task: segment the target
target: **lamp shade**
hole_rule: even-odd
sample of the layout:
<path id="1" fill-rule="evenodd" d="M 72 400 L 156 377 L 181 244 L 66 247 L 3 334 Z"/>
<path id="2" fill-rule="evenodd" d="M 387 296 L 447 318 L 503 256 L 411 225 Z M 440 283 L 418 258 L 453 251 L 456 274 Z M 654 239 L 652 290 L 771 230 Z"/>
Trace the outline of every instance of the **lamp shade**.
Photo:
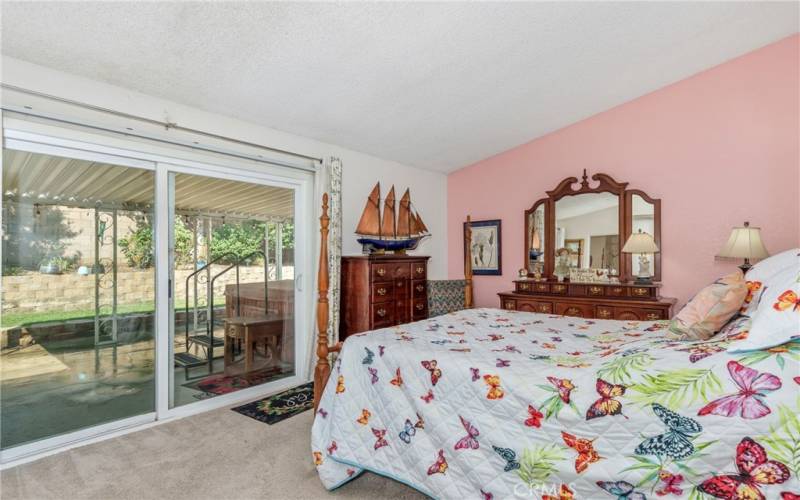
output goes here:
<path id="1" fill-rule="evenodd" d="M 541 241 L 540 236 L 538 232 L 539 231 L 535 229 L 533 232 L 531 242 L 531 248 L 537 250 L 541 247 Z"/>
<path id="2" fill-rule="evenodd" d="M 622 249 L 622 252 L 627 253 L 652 253 L 659 252 L 659 249 L 654 240 L 653 236 L 640 230 L 639 232 L 631 234 Z"/>
<path id="3" fill-rule="evenodd" d="M 767 258 L 769 254 L 765 247 L 761 238 L 760 228 L 756 227 L 750 227 L 747 221 L 743 227 L 734 227 L 727 242 L 717 255 L 718 257 L 735 258 L 760 259 Z"/>

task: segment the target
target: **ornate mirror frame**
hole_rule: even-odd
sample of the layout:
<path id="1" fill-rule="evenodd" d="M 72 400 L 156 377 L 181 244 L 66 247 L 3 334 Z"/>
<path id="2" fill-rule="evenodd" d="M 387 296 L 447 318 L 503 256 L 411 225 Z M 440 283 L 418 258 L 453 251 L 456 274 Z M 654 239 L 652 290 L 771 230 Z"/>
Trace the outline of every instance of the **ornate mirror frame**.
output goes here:
<path id="1" fill-rule="evenodd" d="M 663 251 L 661 236 L 661 200 L 651 197 L 640 189 L 627 189 L 628 182 L 618 182 L 606 174 L 598 173 L 591 176 L 591 180 L 596 182 L 597 186 L 591 187 L 585 168 L 580 182 L 576 177 L 570 177 L 563 180 L 552 190 L 546 191 L 547 197 L 539 199 L 525 212 L 524 219 L 525 224 L 524 267 L 528 272 L 528 277 L 533 276 L 529 264 L 531 233 L 530 222 L 533 214 L 540 206 L 544 206 L 545 229 L 544 240 L 544 268 L 543 277 L 549 280 L 554 280 L 555 254 L 555 236 L 556 222 L 555 205 L 558 200 L 567 196 L 591 193 L 612 193 L 618 197 L 618 223 L 620 248 L 632 233 L 633 223 L 633 196 L 638 195 L 646 202 L 653 205 L 654 228 L 653 235 L 655 241 L 661 251 L 654 255 L 653 281 L 661 281 L 661 255 Z M 620 257 L 619 268 L 619 278 L 622 283 L 632 280 L 632 255 L 625 254 Z"/>

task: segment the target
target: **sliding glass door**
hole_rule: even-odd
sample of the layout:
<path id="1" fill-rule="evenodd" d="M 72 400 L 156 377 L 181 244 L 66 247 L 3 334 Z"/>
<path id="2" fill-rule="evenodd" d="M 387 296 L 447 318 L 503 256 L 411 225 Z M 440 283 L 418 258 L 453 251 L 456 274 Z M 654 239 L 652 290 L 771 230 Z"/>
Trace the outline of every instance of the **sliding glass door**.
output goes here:
<path id="1" fill-rule="evenodd" d="M 121 166 L 100 155 L 63 156 L 41 147 L 39 152 L 11 149 L 3 149 L 2 242 L 2 346 L 0 356 L 0 445 L 3 449 L 154 411 L 155 405 L 154 357 L 155 265 L 153 258 L 154 164 L 131 162 L 137 166 Z"/>
<path id="2" fill-rule="evenodd" d="M 310 287 L 302 288 L 302 268 L 311 264 L 309 198 L 312 174 L 290 168 L 215 157 L 222 165 L 142 152 L 105 144 L 98 138 L 99 144 L 5 129 L 2 161 L 2 272 L 0 368 L 0 461 L 5 462 L 101 434 L 159 419 L 183 415 L 245 400 L 301 383 L 308 340 L 294 334 L 311 328 L 303 313 L 311 305 Z"/>
<path id="3" fill-rule="evenodd" d="M 294 337 L 295 284 L 294 250 L 295 190 L 262 182 L 243 181 L 184 173 L 171 172 L 169 176 L 170 206 L 170 230 L 169 263 L 172 275 L 171 320 L 172 378 L 171 407 L 180 406 L 253 387 L 293 375 L 295 367 Z"/>

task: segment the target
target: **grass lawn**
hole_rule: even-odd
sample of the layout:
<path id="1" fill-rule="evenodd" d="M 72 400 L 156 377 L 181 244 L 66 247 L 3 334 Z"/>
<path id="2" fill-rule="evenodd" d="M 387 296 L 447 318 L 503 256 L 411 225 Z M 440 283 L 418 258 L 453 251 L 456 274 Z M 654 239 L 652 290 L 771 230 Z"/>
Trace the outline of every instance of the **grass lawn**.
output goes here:
<path id="1" fill-rule="evenodd" d="M 94 309 L 80 309 L 72 311 L 50 311 L 15 313 L 11 313 L 3 312 L 0 322 L 0 327 L 5 328 L 42 323 L 57 322 L 80 319 L 94 319 Z M 144 302 L 132 304 L 119 304 L 117 308 L 118 314 L 149 313 L 154 312 L 155 308 L 153 302 Z M 219 307 L 225 305 L 224 299 L 215 301 L 215 306 Z M 185 307 L 185 302 L 175 303 L 176 308 L 180 310 Z"/>

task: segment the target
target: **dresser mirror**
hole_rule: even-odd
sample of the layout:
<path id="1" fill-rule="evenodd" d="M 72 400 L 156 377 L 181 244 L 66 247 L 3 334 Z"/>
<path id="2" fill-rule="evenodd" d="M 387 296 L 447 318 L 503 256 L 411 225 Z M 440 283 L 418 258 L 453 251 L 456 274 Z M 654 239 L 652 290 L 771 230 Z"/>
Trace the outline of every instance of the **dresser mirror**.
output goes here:
<path id="1" fill-rule="evenodd" d="M 526 221 L 528 245 L 526 248 L 527 267 L 529 275 L 544 275 L 544 269 L 545 229 L 545 203 L 540 200 L 526 215 Z"/>
<path id="2" fill-rule="evenodd" d="M 611 193 L 603 192 L 565 196 L 555 202 L 555 234 L 556 264 L 554 272 L 568 277 L 571 269 L 589 269 L 602 271 L 611 276 L 619 276 L 619 197 Z"/>
<path id="3" fill-rule="evenodd" d="M 626 234 L 636 233 L 640 231 L 652 235 L 657 246 L 661 249 L 660 212 L 660 200 L 651 198 L 645 193 L 639 190 L 626 190 L 626 202 L 630 216 L 625 218 L 627 223 Z M 653 254 L 647 254 L 648 260 L 654 264 L 653 280 L 661 281 L 661 251 Z M 634 258 L 629 254 L 623 254 L 625 260 L 631 276 L 639 276 L 639 258 Z"/>
<path id="4" fill-rule="evenodd" d="M 585 171 L 580 181 L 574 177 L 564 179 L 552 190 L 546 192 L 548 196 L 535 202 L 525 213 L 525 266 L 529 277 L 545 280 L 580 282 L 626 282 L 638 273 L 639 258 L 620 252 L 630 234 L 640 230 L 653 236 L 657 245 L 661 248 L 660 225 L 660 201 L 637 189 L 627 189 L 628 183 L 618 182 L 606 174 L 593 174 L 590 181 Z M 656 282 L 661 279 L 661 252 L 648 255 Z"/>

